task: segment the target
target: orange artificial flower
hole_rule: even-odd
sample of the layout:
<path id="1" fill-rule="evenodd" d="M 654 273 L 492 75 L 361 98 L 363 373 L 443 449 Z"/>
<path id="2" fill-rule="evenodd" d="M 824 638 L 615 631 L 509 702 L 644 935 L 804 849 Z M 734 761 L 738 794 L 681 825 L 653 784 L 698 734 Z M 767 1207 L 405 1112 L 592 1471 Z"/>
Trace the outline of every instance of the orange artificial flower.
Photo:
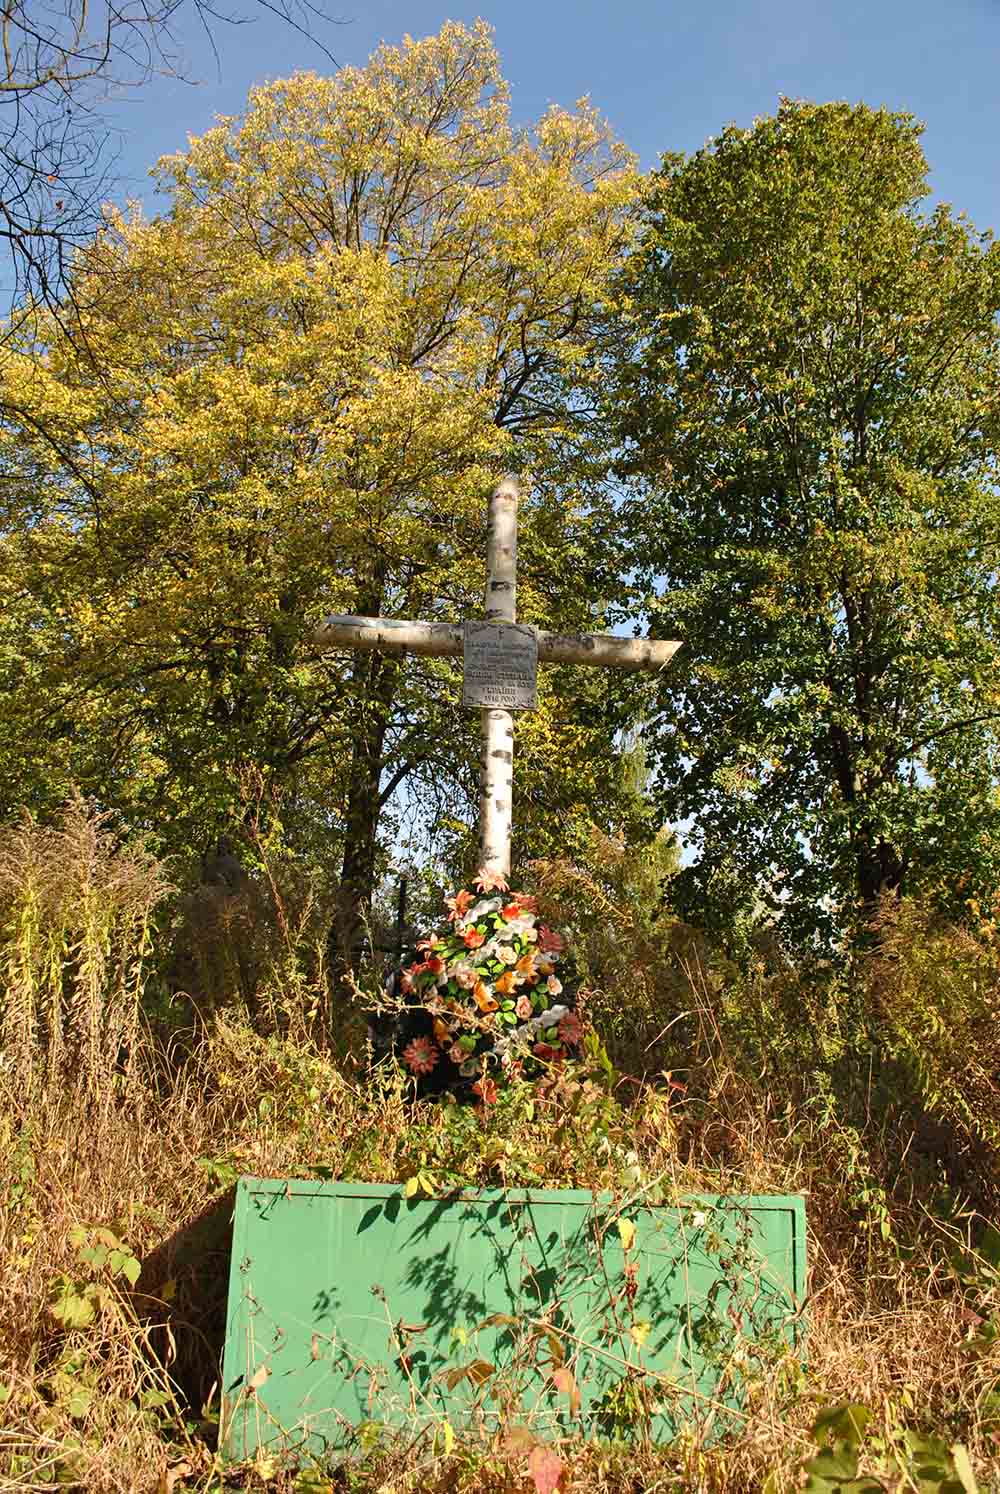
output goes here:
<path id="1" fill-rule="evenodd" d="M 495 890 L 506 891 L 508 887 L 507 879 L 501 874 L 484 868 L 480 870 L 474 881 L 474 886 L 484 893 Z"/>
<path id="2" fill-rule="evenodd" d="M 516 978 L 513 970 L 507 970 L 495 981 L 495 990 L 505 996 L 509 996 L 513 994 L 516 983 Z"/>
<path id="3" fill-rule="evenodd" d="M 473 989 L 473 994 L 480 1011 L 484 1013 L 491 1013 L 498 1010 L 499 1004 L 493 997 L 486 985 L 480 980 Z"/>
<path id="4" fill-rule="evenodd" d="M 502 908 L 501 911 L 502 917 L 507 920 L 513 919 L 519 916 L 522 910 L 522 905 L 515 901 Z"/>
<path id="5" fill-rule="evenodd" d="M 533 954 L 529 953 L 521 957 L 517 962 L 515 969 L 516 973 L 523 976 L 533 976 L 535 972 L 535 958 Z"/>
<path id="6" fill-rule="evenodd" d="M 485 936 L 476 929 L 471 927 L 463 935 L 463 940 L 467 948 L 472 949 L 481 946 L 485 941 Z"/>
<path id="7" fill-rule="evenodd" d="M 449 918 L 453 921 L 462 916 L 474 901 L 473 894 L 463 888 L 452 898 L 447 898 L 445 902 L 450 911 Z"/>
<path id="8" fill-rule="evenodd" d="M 438 1019 L 434 1019 L 433 1024 L 433 1030 L 435 1038 L 442 1047 L 446 1047 L 450 1044 L 452 1035 L 450 1030 L 442 1020 Z"/>

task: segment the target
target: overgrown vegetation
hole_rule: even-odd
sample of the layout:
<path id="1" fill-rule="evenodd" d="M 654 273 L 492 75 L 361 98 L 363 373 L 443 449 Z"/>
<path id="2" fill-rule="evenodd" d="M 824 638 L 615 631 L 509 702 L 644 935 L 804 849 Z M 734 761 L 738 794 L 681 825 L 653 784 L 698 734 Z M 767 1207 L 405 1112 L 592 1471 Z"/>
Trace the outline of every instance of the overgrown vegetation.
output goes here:
<path id="1" fill-rule="evenodd" d="M 937 1491 L 1000 1490 L 1000 1162 L 997 482 L 1000 249 L 945 207 L 923 213 L 926 165 L 913 119 L 860 106 L 794 103 L 640 179 L 627 152 L 586 102 L 517 130 L 488 26 L 447 24 L 438 36 L 379 49 L 367 68 L 276 81 L 158 170 L 171 211 L 153 221 L 108 215 L 67 276 L 73 324 L 51 305 L 0 347 L 0 1406 L 0 1489 L 154 1492 L 258 1487 L 410 1491 Z M 218 1420 L 233 1186 L 242 1173 L 389 1182 L 424 1200 L 461 1185 L 564 1186 L 655 1195 L 806 1193 L 809 1205 L 808 1358 L 786 1350 L 743 1360 L 744 1420 L 735 1431 L 706 1414 L 657 1447 L 640 1378 L 604 1408 L 603 1438 L 560 1437 L 523 1422 L 390 1444 L 375 1432 L 341 1465 L 222 1467 Z M 539 1041 L 542 1078 L 423 1105 L 406 1073 L 372 1060 L 356 976 L 374 990 L 380 887 L 400 857 L 426 921 L 440 919 L 440 879 L 474 874 L 478 739 L 447 660 L 318 657 L 315 627 L 331 609 L 454 623 L 480 611 L 484 496 L 505 464 L 524 475 L 518 617 L 568 632 L 625 623 L 683 638 L 679 667 L 652 685 L 553 670 L 516 732 L 514 881 L 570 939 L 584 1026 L 560 1018 L 562 1051 Z M 484 950 L 490 981 L 544 973 L 530 949 Z M 462 1053 L 460 997 L 445 990 L 435 1039 Z M 479 981 L 482 1019 L 506 1010 Z M 552 1360 L 571 1419 L 576 1386 Z"/>
<path id="2" fill-rule="evenodd" d="M 1000 1485 L 1000 1237 L 986 1220 L 1000 1180 L 999 1113 L 986 1021 L 1000 985 L 1000 955 L 989 919 L 952 928 L 909 906 L 883 910 L 882 939 L 840 966 L 791 964 L 766 947 L 737 965 L 669 916 L 646 926 L 616 894 L 638 875 L 626 852 L 606 856 L 603 886 L 564 865 L 536 867 L 540 897 L 578 910 L 593 1029 L 581 1064 L 562 1068 L 538 1089 L 513 1087 L 495 1106 L 414 1105 L 403 1073 L 367 1078 L 357 1036 L 308 1035 L 326 997 L 301 898 L 262 875 L 235 892 L 206 889 L 169 900 L 165 872 L 77 802 L 54 829 L 22 823 L 0 837 L 4 968 L 20 972 L 5 1011 L 77 1009 L 85 991 L 90 1031 L 110 1034 L 100 1053 L 55 1084 L 49 1051 L 36 1035 L 42 1078 L 27 1082 L 23 1045 L 4 1043 L 0 1121 L 0 1488 L 106 1491 L 241 1488 L 531 1490 L 547 1475 L 573 1490 L 748 1490 L 834 1489 L 855 1476 L 868 1489 L 986 1489 Z M 744 1431 L 713 1441 L 697 1427 L 665 1448 L 608 1438 L 546 1444 L 547 1464 L 528 1434 L 394 1448 L 378 1443 L 347 1467 L 280 1475 L 265 1456 L 253 1467 L 223 1470 L 215 1454 L 231 1189 L 240 1172 L 413 1183 L 436 1194 L 458 1184 L 579 1186 L 614 1190 L 653 1179 L 681 1192 L 807 1192 L 811 1260 L 808 1360 L 787 1359 L 755 1384 Z M 180 946 L 191 947 L 191 907 L 203 895 L 213 901 L 212 991 L 171 991 Z M 248 918 L 260 948 L 283 953 L 242 967 L 221 946 L 246 942 Z M 143 998 L 147 1015 L 121 1020 L 123 989 Z"/>

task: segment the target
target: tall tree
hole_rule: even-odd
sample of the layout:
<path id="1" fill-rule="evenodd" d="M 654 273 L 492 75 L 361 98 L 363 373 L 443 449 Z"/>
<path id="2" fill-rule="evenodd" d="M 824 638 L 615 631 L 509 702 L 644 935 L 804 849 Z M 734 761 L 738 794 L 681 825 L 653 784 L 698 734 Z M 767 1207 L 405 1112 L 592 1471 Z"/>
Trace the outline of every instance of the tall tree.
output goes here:
<path id="1" fill-rule="evenodd" d="M 239 815 L 239 779 L 253 763 L 303 820 L 343 845 L 341 942 L 351 944 L 372 893 L 384 809 L 395 790 L 429 788 L 476 754 L 475 721 L 458 715 L 456 670 L 442 662 L 311 656 L 306 635 L 329 610 L 452 619 L 480 612 L 485 498 L 502 463 L 535 470 L 524 518 L 523 617 L 551 626 L 583 627 L 608 598 L 614 534 L 602 502 L 588 391 L 577 371 L 587 355 L 636 191 L 630 162 L 589 108 L 549 111 L 532 131 L 514 131 L 488 28 L 480 24 L 378 51 L 367 68 L 298 76 L 253 92 L 245 118 L 225 121 L 160 168 L 173 207 L 161 221 L 117 220 L 80 259 L 73 287 L 87 346 L 51 320 L 44 339 L 9 351 L 2 365 L 3 563 L 11 643 L 5 731 L 53 740 L 76 778 L 189 844 Z M 614 719 L 591 716 L 589 737 L 610 751 Z M 5 785 L 9 800 L 24 790 L 16 776 Z"/>
<path id="2" fill-rule="evenodd" d="M 958 899 L 998 885 L 997 725 L 1000 715 L 997 450 L 1000 397 L 1000 252 L 944 205 L 925 210 L 926 164 L 912 117 L 843 104 L 783 103 L 775 117 L 725 131 L 695 156 L 666 158 L 650 183 L 647 225 L 623 286 L 631 339 L 616 392 L 634 522 L 656 627 L 688 644 L 660 714 L 657 751 L 664 807 L 676 822 L 690 816 L 697 853 L 684 874 L 692 900 L 758 898 L 809 924 L 871 904 L 881 892 L 939 885 Z"/>

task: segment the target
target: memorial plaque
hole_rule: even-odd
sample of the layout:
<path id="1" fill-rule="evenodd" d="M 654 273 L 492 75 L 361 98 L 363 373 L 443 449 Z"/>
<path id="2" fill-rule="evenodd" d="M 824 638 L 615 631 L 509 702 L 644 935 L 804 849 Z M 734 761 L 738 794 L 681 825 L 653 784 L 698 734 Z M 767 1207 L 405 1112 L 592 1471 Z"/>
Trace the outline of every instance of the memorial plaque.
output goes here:
<path id="1" fill-rule="evenodd" d="M 538 656 L 537 635 L 534 627 L 513 623 L 465 622 L 464 627 L 464 661 L 463 706 L 468 707 L 511 710 L 535 709 L 537 705 L 537 666 Z"/>

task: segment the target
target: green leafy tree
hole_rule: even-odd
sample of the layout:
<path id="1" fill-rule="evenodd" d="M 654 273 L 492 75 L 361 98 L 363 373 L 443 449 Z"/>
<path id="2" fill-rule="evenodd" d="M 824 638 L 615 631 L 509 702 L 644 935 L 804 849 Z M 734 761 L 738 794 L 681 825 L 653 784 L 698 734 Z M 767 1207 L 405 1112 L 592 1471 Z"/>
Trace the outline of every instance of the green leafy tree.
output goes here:
<path id="1" fill-rule="evenodd" d="M 862 107 L 783 102 L 777 114 L 745 130 L 730 127 L 692 158 L 668 157 L 650 182 L 647 225 L 622 287 L 629 337 L 616 388 L 617 424 L 633 489 L 629 510 L 656 631 L 687 644 L 661 703 L 656 749 L 663 804 L 675 823 L 690 817 L 697 854 L 680 879 L 701 911 L 754 901 L 813 927 L 826 914 L 837 922 L 889 891 L 935 887 L 957 901 L 992 892 L 998 876 L 997 723 L 1000 717 L 997 448 L 1000 397 L 1000 252 L 945 205 L 925 210 L 926 164 L 913 118 Z"/>

